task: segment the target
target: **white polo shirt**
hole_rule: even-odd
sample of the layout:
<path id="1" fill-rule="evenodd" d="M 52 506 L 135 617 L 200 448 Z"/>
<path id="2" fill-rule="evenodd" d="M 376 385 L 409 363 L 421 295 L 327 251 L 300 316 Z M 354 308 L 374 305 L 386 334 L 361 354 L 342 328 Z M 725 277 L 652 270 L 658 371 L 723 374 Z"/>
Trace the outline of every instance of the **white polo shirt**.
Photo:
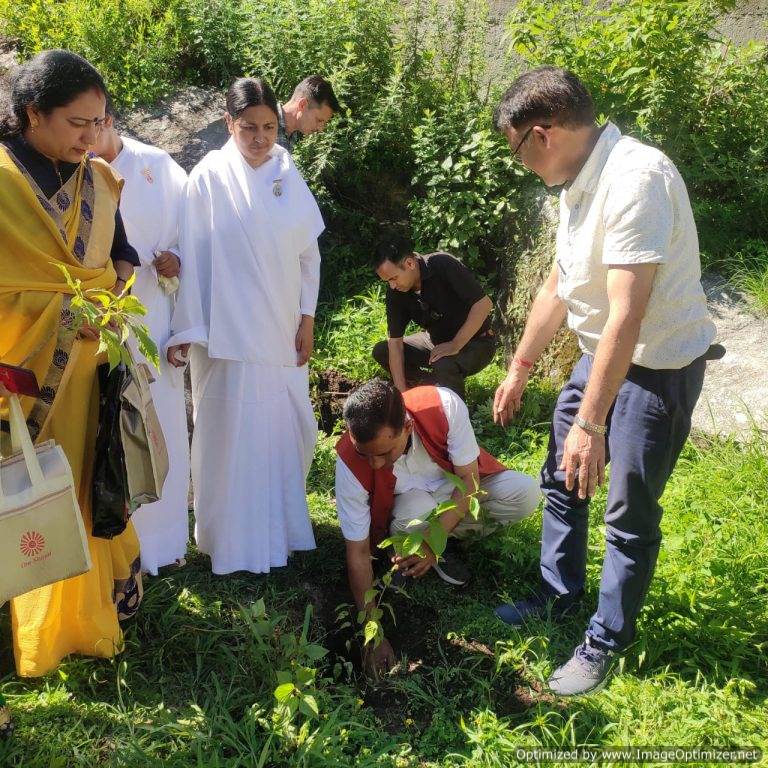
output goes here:
<path id="1" fill-rule="evenodd" d="M 336 507 L 341 529 L 345 539 L 352 541 L 362 541 L 369 537 L 370 519 L 369 495 L 341 458 L 337 456 L 335 477 Z M 454 488 L 446 478 L 442 469 L 431 459 L 414 429 L 410 449 L 395 462 L 393 469 L 396 480 L 395 495 L 414 490 L 422 490 L 449 498 Z M 480 452 L 466 405 L 459 396 L 449 389 L 437 387 L 448 424 L 448 454 L 453 465 L 462 466 L 469 464 L 478 458 Z"/>
<path id="2" fill-rule="evenodd" d="M 705 353 L 715 336 L 715 326 L 710 319 L 702 286 L 697 232 L 685 184 L 674 164 L 660 151 L 622 134 L 614 124 L 607 123 L 591 155 L 573 183 L 561 192 L 559 225 L 557 235 L 558 294 L 567 305 L 568 326 L 576 332 L 582 351 L 594 354 L 609 313 L 607 274 L 611 265 L 658 264 L 654 282 L 632 360 L 635 364 L 654 369 L 680 369 Z"/>

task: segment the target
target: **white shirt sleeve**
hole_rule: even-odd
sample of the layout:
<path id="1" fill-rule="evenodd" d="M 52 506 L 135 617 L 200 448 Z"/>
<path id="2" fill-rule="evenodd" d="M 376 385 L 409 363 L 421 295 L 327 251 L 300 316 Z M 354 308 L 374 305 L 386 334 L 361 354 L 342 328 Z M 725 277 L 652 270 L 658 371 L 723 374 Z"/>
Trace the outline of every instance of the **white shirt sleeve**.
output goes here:
<path id="1" fill-rule="evenodd" d="M 337 457 L 336 461 L 335 480 L 336 510 L 344 539 L 351 541 L 364 541 L 369 535 L 371 517 L 369 503 L 369 495 L 341 458 Z"/>
<path id="2" fill-rule="evenodd" d="M 311 245 L 300 254 L 301 280 L 300 310 L 302 315 L 315 316 L 320 278 L 320 264 L 321 258 L 317 240 L 314 240 Z"/>
<path id="3" fill-rule="evenodd" d="M 607 265 L 646 264 L 663 263 L 667 261 L 674 227 L 674 205 L 668 178 L 663 172 L 655 169 L 639 169 L 625 172 L 619 181 L 611 185 L 603 210 L 604 235 L 602 253 L 602 262 Z"/>
<path id="4" fill-rule="evenodd" d="M 480 451 L 469 416 L 468 408 L 462 399 L 450 389 L 437 387 L 448 422 L 448 451 L 451 462 L 456 466 L 464 466 L 470 464 L 478 458 Z"/>

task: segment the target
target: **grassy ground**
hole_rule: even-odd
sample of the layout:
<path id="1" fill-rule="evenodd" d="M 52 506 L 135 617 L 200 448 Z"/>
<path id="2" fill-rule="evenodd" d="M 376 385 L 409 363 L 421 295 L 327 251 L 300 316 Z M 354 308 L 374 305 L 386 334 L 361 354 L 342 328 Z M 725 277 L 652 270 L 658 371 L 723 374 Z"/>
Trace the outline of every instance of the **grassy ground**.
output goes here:
<path id="1" fill-rule="evenodd" d="M 375 687 L 357 675 L 355 641 L 335 624 L 335 608 L 349 599 L 345 583 L 342 545 L 332 498 L 333 439 L 321 440 L 310 479 L 311 508 L 319 545 L 315 552 L 295 555 L 289 567 L 268 575 L 211 576 L 207 557 L 192 552 L 185 569 L 168 569 L 148 582 L 142 611 L 126 628 L 126 651 L 114 662 L 72 659 L 43 680 L 18 680 L 13 673 L 7 608 L 0 615 L 0 689 L 11 701 L 19 727 L 13 741 L 0 746 L 0 765 L 34 768 L 189 766 L 506 766 L 515 763 L 515 750 L 520 746 L 623 745 L 757 745 L 767 749 L 768 539 L 768 451 L 759 438 L 747 446 L 698 438 L 689 443 L 665 495 L 664 544 L 636 643 L 622 662 L 621 672 L 603 693 L 583 700 L 556 701 L 543 690 L 547 675 L 578 643 L 596 599 L 601 565 L 603 494 L 593 504 L 586 606 L 579 616 L 561 627 L 539 621 L 518 632 L 495 620 L 491 609 L 498 602 L 526 594 L 536 580 L 540 513 L 516 527 L 470 543 L 466 555 L 475 575 L 469 588 L 455 592 L 430 576 L 394 605 L 399 622 L 389 632 L 402 659 L 399 673 Z M 531 387 L 520 423 L 506 431 L 491 425 L 488 401 L 501 372 L 497 366 L 476 377 L 468 390 L 475 425 L 485 445 L 515 467 L 535 473 L 544 454 L 553 390 L 542 383 Z M 380 304 L 359 299 L 327 306 L 320 327 L 320 361 L 351 373 L 366 372 L 366 351 L 381 329 Z M 289 719 L 274 705 L 279 672 L 301 681 L 320 714 Z"/>

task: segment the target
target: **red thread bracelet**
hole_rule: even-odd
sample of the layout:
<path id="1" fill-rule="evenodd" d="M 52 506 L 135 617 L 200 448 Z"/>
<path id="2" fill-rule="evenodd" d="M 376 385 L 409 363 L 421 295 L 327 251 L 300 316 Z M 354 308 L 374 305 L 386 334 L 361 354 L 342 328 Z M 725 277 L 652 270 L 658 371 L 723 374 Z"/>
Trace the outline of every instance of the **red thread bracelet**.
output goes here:
<path id="1" fill-rule="evenodd" d="M 519 366 L 527 369 L 531 369 L 533 367 L 534 363 L 519 357 L 513 357 L 513 363 Z"/>

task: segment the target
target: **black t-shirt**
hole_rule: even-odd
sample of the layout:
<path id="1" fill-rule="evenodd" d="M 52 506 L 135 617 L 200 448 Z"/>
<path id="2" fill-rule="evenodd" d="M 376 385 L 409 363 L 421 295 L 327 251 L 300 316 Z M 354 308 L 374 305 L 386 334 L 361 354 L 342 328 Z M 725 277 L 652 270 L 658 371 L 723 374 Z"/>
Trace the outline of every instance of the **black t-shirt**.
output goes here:
<path id="1" fill-rule="evenodd" d="M 20 135 L 2 142 L 11 150 L 20 163 L 22 163 L 46 197 L 50 199 L 59 190 L 61 182 L 66 183 L 79 167 L 79 164 L 60 162 L 57 167 L 61 177 L 56 173 L 56 168 L 51 160 L 38 152 Z M 110 254 L 112 261 L 125 260 L 137 268 L 142 264 L 135 249 L 129 244 L 119 209 L 115 212 L 115 230 Z"/>
<path id="2" fill-rule="evenodd" d="M 438 252 L 417 257 L 421 276 L 421 292 L 411 291 L 403 292 L 388 288 L 386 295 L 388 334 L 390 338 L 402 338 L 409 322 L 412 321 L 427 330 L 433 343 L 438 344 L 452 340 L 465 322 L 472 306 L 486 295 L 483 289 L 471 271 L 456 258 L 446 253 Z M 489 316 L 475 335 L 479 336 L 490 330 L 491 322 Z"/>

